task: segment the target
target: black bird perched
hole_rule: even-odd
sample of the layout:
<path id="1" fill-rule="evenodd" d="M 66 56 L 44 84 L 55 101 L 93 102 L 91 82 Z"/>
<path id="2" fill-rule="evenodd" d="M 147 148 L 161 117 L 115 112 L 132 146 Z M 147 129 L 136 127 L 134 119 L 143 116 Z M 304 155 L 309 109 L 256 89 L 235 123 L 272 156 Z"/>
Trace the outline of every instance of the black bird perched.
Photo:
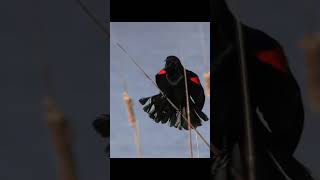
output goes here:
<path id="1" fill-rule="evenodd" d="M 303 128 L 304 116 L 304 111 L 299 86 L 290 70 L 287 60 L 282 47 L 277 41 L 263 32 L 241 24 L 243 32 L 245 58 L 248 68 L 248 76 L 251 105 L 253 125 L 252 129 L 253 131 L 256 160 L 257 179 L 262 180 L 268 180 L 273 179 L 284 180 L 288 177 L 292 179 L 307 180 L 313 179 L 305 167 L 294 158 L 293 154 L 299 142 Z M 213 99 L 213 121 L 211 124 L 211 140 L 214 146 L 222 150 L 223 158 L 213 158 L 213 167 L 230 167 L 224 164 L 229 162 L 225 157 L 232 157 L 232 152 L 236 144 L 240 146 L 240 155 L 245 148 L 244 145 L 244 128 L 243 103 L 241 95 L 241 86 L 239 56 L 239 39 L 237 35 L 236 19 L 232 14 L 224 0 L 211 0 L 213 21 L 212 35 L 213 73 L 212 83 L 213 89 L 212 95 Z M 220 169 L 214 168 L 213 179 Z"/>
<path id="2" fill-rule="evenodd" d="M 101 114 L 93 121 L 92 125 L 96 132 L 103 138 L 109 138 L 110 136 L 110 115 L 108 114 Z M 105 152 L 108 156 L 110 154 L 109 141 L 105 150 Z"/>
<path id="3" fill-rule="evenodd" d="M 175 56 L 168 56 L 165 61 L 165 67 L 155 76 L 156 82 L 158 86 L 165 96 L 160 93 L 151 97 L 143 98 L 139 100 L 142 105 L 145 105 L 143 109 L 148 113 L 150 118 L 154 120 L 157 123 L 165 123 L 169 122 L 169 126 L 177 128 L 181 130 L 182 128 L 188 130 L 188 124 L 187 120 L 182 117 L 187 117 L 185 85 L 184 72 L 184 68 L 181 63 L 179 59 Z M 198 77 L 195 73 L 191 71 L 186 69 L 187 83 L 189 95 L 190 115 L 191 123 L 193 126 L 195 128 L 202 125 L 201 121 L 208 121 L 208 118 L 202 111 L 205 101 L 205 97 L 203 88 Z M 179 112 L 176 111 L 166 98 L 166 97 L 170 99 L 173 103 L 179 110 Z"/>

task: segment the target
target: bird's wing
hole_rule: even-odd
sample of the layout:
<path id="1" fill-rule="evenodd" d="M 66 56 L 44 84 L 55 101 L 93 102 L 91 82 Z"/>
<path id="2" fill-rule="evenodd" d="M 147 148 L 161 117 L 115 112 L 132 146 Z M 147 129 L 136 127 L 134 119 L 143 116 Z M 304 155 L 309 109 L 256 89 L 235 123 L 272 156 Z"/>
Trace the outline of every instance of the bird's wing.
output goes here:
<path id="1" fill-rule="evenodd" d="M 204 90 L 201 84 L 199 77 L 193 72 L 188 70 L 187 73 L 188 81 L 188 85 L 189 95 L 191 96 L 199 110 L 202 110 L 203 107 L 205 102 L 205 97 Z"/>
<path id="2" fill-rule="evenodd" d="M 158 74 L 157 73 L 155 77 L 157 86 L 159 87 L 161 91 L 167 95 L 168 95 L 169 92 L 170 94 L 169 89 L 170 89 L 169 86 L 170 86 L 166 78 L 166 76 L 167 72 L 163 69 L 159 71 Z"/>

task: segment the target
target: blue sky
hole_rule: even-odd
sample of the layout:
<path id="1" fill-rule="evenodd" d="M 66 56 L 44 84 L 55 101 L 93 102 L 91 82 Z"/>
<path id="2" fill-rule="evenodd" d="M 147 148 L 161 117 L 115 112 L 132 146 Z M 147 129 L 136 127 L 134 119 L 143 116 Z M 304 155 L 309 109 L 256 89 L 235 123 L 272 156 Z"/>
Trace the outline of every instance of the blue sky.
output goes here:
<path id="1" fill-rule="evenodd" d="M 110 88 L 111 110 L 111 134 L 110 138 L 111 150 L 111 157 L 136 157 L 136 151 L 133 142 L 133 129 L 128 125 L 127 114 L 122 97 L 124 80 L 128 88 L 128 91 L 134 102 L 134 108 L 141 132 L 141 141 L 143 157 L 165 158 L 169 157 L 176 158 L 189 158 L 188 139 L 187 131 L 181 131 L 164 124 L 158 124 L 152 121 L 142 109 L 142 107 L 138 102 L 139 98 L 157 94 L 158 90 L 154 86 L 139 70 L 117 46 L 110 44 L 111 90 Z M 209 23 L 194 23 L 190 22 L 186 23 L 151 23 L 135 22 L 131 23 L 119 22 L 111 22 L 111 37 L 114 42 L 119 42 L 137 62 L 141 65 L 148 75 L 154 78 L 155 74 L 163 67 L 165 58 L 170 55 L 175 55 L 179 57 L 186 68 L 192 70 L 200 76 L 202 85 L 204 85 L 203 73 L 210 69 L 209 62 L 209 51 L 210 47 L 209 42 Z M 202 141 L 198 138 L 199 150 L 200 157 L 209 157 L 209 150 Z M 197 128 L 209 142 L 210 133 L 209 122 L 205 122 L 202 127 Z M 205 104 L 204 111 L 210 118 L 210 100 L 208 97 Z M 195 138 L 195 133 L 193 133 L 193 139 L 195 156 L 197 156 Z"/>

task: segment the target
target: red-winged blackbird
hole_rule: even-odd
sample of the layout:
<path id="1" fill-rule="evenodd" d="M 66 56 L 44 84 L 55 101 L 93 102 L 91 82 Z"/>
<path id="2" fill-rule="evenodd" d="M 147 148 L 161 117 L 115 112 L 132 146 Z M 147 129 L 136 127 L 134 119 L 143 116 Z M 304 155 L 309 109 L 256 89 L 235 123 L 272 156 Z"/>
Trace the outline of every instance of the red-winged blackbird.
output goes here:
<path id="1" fill-rule="evenodd" d="M 158 123 L 165 123 L 169 122 L 169 126 L 177 128 L 181 130 L 183 128 L 187 130 L 188 128 L 186 100 L 185 82 L 184 75 L 184 69 L 179 59 L 175 56 L 168 56 L 165 61 L 165 67 L 155 76 L 157 85 L 164 94 L 164 95 L 160 93 L 151 97 L 143 98 L 139 100 L 142 105 L 145 105 L 143 109 L 149 114 L 149 117 Z M 205 101 L 205 97 L 203 88 L 198 77 L 195 73 L 191 71 L 186 69 L 187 83 L 189 96 L 190 114 L 191 123 L 195 128 L 202 125 L 202 121 L 208 121 L 208 118 L 202 111 Z M 175 106 L 179 109 L 179 112 L 170 104 L 167 98 L 171 100 Z"/>
<path id="2" fill-rule="evenodd" d="M 286 179 L 285 175 L 292 179 L 309 180 L 312 178 L 306 168 L 294 158 L 293 154 L 299 142 L 303 128 L 304 116 L 304 110 L 300 93 L 300 89 L 289 68 L 285 54 L 280 44 L 275 40 L 263 32 L 241 24 L 243 31 L 245 58 L 248 68 L 248 80 L 252 112 L 254 142 L 256 158 L 257 179 L 262 180 L 268 180 L 273 179 L 282 180 Z M 224 0 L 212 0 L 213 24 L 212 33 L 213 75 L 212 81 L 213 115 L 213 121 L 211 124 L 211 140 L 213 144 L 221 150 L 226 156 L 230 156 L 236 144 L 240 145 L 240 153 L 245 149 L 243 105 L 241 90 L 241 86 L 239 56 L 239 40 L 237 34 L 236 19 L 229 10 Z M 222 166 L 215 157 L 213 165 L 220 164 Z M 226 164 L 228 161 L 222 158 Z M 216 168 L 213 172 L 217 172 Z"/>

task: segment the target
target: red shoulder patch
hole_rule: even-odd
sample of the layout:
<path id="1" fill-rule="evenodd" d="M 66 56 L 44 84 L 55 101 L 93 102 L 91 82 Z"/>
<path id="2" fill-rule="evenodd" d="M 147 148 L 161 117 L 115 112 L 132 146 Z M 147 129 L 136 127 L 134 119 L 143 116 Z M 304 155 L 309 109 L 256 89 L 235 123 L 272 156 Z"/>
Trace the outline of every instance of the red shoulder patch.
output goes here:
<path id="1" fill-rule="evenodd" d="M 158 74 L 161 75 L 166 74 L 166 72 L 163 68 L 162 70 L 160 70 Z"/>
<path id="2" fill-rule="evenodd" d="M 283 53 L 281 49 L 280 48 L 276 48 L 276 49 L 260 51 L 256 53 L 256 57 L 261 61 L 264 63 L 270 64 L 271 65 L 276 69 L 282 72 L 287 72 L 287 63 L 286 58 Z"/>
<path id="3" fill-rule="evenodd" d="M 196 84 L 200 85 L 200 81 L 199 78 L 195 76 L 196 77 L 190 77 L 190 80 Z"/>

